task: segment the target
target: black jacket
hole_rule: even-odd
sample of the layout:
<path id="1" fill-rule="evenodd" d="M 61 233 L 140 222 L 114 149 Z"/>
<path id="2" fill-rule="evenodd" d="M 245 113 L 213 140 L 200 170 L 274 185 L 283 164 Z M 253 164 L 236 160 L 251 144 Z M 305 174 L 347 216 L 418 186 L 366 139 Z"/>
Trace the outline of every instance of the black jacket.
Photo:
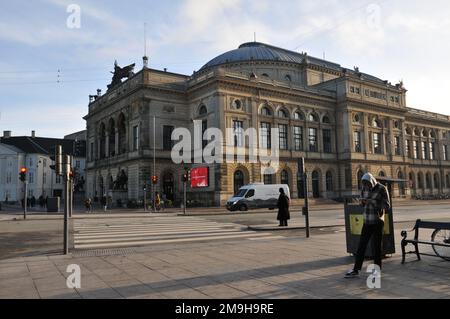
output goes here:
<path id="1" fill-rule="evenodd" d="M 289 200 L 288 196 L 284 194 L 280 194 L 277 204 L 278 209 L 278 213 L 277 220 L 288 220 L 290 219 L 289 204 Z"/>

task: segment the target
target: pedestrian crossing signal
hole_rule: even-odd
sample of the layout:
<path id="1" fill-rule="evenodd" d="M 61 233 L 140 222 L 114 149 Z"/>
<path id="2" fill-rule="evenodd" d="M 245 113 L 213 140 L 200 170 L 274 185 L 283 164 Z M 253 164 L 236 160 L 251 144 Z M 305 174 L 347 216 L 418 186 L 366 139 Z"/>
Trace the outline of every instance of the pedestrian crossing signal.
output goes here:
<path id="1" fill-rule="evenodd" d="M 152 182 L 153 184 L 157 184 L 158 182 L 158 177 L 155 175 L 153 175 L 152 178 Z"/>

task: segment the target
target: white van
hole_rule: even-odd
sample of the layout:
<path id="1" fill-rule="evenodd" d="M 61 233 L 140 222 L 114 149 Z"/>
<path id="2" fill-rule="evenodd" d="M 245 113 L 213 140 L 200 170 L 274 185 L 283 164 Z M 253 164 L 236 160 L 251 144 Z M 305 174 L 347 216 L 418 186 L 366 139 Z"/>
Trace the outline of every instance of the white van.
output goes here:
<path id="1" fill-rule="evenodd" d="M 290 199 L 290 191 L 288 185 L 282 184 L 275 184 L 267 185 L 260 183 L 256 184 L 252 184 L 241 187 L 237 194 L 233 197 L 227 202 L 226 207 L 229 211 L 246 211 L 250 209 L 255 209 L 264 208 L 273 209 L 277 208 L 277 204 L 278 198 L 280 194 L 278 189 L 283 188 L 286 194 Z"/>

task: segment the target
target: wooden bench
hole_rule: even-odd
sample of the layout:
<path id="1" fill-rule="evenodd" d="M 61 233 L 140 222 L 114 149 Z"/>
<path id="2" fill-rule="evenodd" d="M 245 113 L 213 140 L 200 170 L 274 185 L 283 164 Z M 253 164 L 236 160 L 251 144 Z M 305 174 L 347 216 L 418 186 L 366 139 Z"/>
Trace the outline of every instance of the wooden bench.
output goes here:
<path id="1" fill-rule="evenodd" d="M 416 254 L 418 260 L 421 260 L 418 244 L 427 245 L 432 245 L 435 255 L 424 253 L 421 255 L 437 256 L 442 258 L 450 262 L 450 222 L 439 222 L 423 221 L 419 219 L 416 222 L 414 228 L 410 232 L 415 231 L 414 239 L 407 239 L 408 231 L 404 230 L 400 233 L 403 238 L 401 242 L 402 256 L 402 265 L 405 261 L 406 254 Z M 433 229 L 434 231 L 431 237 L 431 241 L 423 240 L 419 240 L 419 229 Z M 406 245 L 411 244 L 415 247 L 415 251 L 406 252 Z M 447 248 L 441 252 L 439 249 L 442 247 Z"/>

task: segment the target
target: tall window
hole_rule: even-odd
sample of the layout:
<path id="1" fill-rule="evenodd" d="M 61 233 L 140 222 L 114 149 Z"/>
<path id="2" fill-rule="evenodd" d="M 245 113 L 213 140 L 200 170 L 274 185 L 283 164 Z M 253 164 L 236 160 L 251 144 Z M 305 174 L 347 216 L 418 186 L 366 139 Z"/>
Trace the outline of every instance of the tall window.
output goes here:
<path id="1" fill-rule="evenodd" d="M 283 124 L 279 124 L 279 146 L 281 150 L 287 150 L 288 148 L 288 131 L 287 133 L 288 128 L 287 125 Z"/>
<path id="2" fill-rule="evenodd" d="M 399 136 L 396 136 L 394 137 L 395 155 L 401 155 L 401 151 L 400 138 Z"/>
<path id="3" fill-rule="evenodd" d="M 139 149 L 139 138 L 140 140 L 139 133 L 139 126 L 135 125 L 137 126 L 133 126 L 133 150 L 136 151 Z"/>
<path id="4" fill-rule="evenodd" d="M 331 139 L 331 130 L 329 129 L 324 129 L 323 132 L 323 142 L 324 152 L 326 153 L 330 153 L 332 152 Z"/>
<path id="5" fill-rule="evenodd" d="M 381 138 L 381 134 L 379 133 L 373 133 L 373 141 L 374 153 L 377 154 L 382 154 Z"/>
<path id="6" fill-rule="evenodd" d="M 429 142 L 429 154 L 430 152 L 429 156 L 430 160 L 434 160 L 435 158 L 435 144 L 431 142 L 430 144 Z"/>
<path id="7" fill-rule="evenodd" d="M 333 191 L 333 177 L 331 172 L 329 170 L 326 174 L 326 190 L 329 192 Z"/>
<path id="8" fill-rule="evenodd" d="M 33 172 L 29 172 L 29 178 L 28 180 L 30 184 L 33 184 L 34 182 L 34 174 Z"/>
<path id="9" fill-rule="evenodd" d="M 294 147 L 295 151 L 302 151 L 303 149 L 303 128 L 298 126 L 294 126 Z"/>
<path id="10" fill-rule="evenodd" d="M 172 135 L 174 128 L 173 126 L 164 126 L 163 129 L 163 149 L 166 151 L 171 151 L 173 146 Z"/>
<path id="11" fill-rule="evenodd" d="M 407 157 L 411 157 L 411 149 L 410 140 L 406 140 L 405 143 L 405 149 L 406 155 Z"/>
<path id="12" fill-rule="evenodd" d="M 443 160 L 446 161 L 448 160 L 448 147 L 447 145 L 443 145 Z"/>
<path id="13" fill-rule="evenodd" d="M 242 121 L 233 121 L 234 139 L 234 146 L 237 147 L 242 147 L 244 146 L 243 123 Z"/>
<path id="14" fill-rule="evenodd" d="M 308 129 L 309 135 L 309 151 L 312 152 L 316 152 L 318 151 L 317 142 L 317 129 L 315 128 L 310 128 Z"/>
<path id="15" fill-rule="evenodd" d="M 428 159 L 428 154 L 427 149 L 426 142 L 421 142 L 422 155 L 422 159 Z"/>
<path id="16" fill-rule="evenodd" d="M 260 135 L 260 146 L 263 148 L 267 149 L 271 148 L 271 137 L 270 133 L 271 131 L 271 127 L 270 123 L 266 123 L 262 122 L 261 124 Z"/>
<path id="17" fill-rule="evenodd" d="M 355 131 L 353 135 L 354 139 L 354 151 L 358 153 L 362 152 L 361 143 L 361 132 L 357 131 Z"/>
<path id="18" fill-rule="evenodd" d="M 413 141 L 413 157 L 414 159 L 418 159 L 419 157 L 419 148 L 418 143 L 417 141 Z"/>

